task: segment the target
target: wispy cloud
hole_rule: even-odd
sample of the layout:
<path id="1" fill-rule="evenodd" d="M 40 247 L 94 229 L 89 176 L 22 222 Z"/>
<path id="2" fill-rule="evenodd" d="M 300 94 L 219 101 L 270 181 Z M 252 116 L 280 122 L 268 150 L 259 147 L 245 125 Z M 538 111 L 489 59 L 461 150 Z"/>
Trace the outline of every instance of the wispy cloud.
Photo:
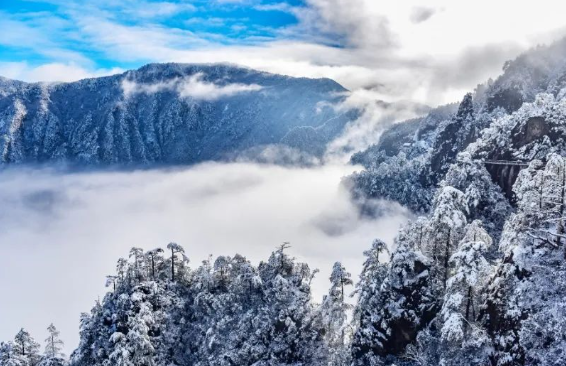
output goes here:
<path id="1" fill-rule="evenodd" d="M 152 94 L 168 90 L 178 93 L 179 97 L 210 101 L 243 93 L 258 91 L 262 89 L 261 85 L 253 84 L 249 84 L 231 83 L 220 85 L 204 80 L 204 76 L 201 72 L 183 79 L 177 78 L 165 82 L 151 83 L 153 84 L 140 83 L 126 79 L 122 83 L 123 92 L 126 98 L 136 93 Z"/>
<path id="2" fill-rule="evenodd" d="M 420 23 L 425 21 L 431 18 L 439 9 L 429 7 L 417 6 L 412 9 L 410 14 L 410 18 L 413 23 Z"/>

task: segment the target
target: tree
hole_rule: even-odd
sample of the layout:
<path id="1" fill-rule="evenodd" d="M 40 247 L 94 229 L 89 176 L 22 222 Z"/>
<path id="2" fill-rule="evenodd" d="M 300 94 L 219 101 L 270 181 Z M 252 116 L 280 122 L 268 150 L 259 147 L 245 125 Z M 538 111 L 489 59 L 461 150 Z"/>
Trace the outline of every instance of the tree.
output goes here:
<path id="1" fill-rule="evenodd" d="M 47 330 L 49 334 L 45 341 L 46 343 L 45 349 L 45 353 L 46 357 L 54 359 L 59 358 L 65 358 L 64 354 L 62 353 L 62 349 L 64 344 L 60 337 L 60 333 L 53 324 L 50 324 Z"/>
<path id="2" fill-rule="evenodd" d="M 16 335 L 14 339 L 14 343 L 16 351 L 19 355 L 26 359 L 29 365 L 36 365 L 39 361 L 40 358 L 39 351 L 40 346 L 27 331 L 22 328 Z"/>
<path id="3" fill-rule="evenodd" d="M 3 343 L 5 342 L 0 342 L 0 365 L 5 366 L 29 366 L 28 360 L 17 351 L 15 345 L 11 342 Z"/>
<path id="4" fill-rule="evenodd" d="M 366 258 L 364 262 L 359 282 L 356 286 L 355 294 L 359 295 L 358 303 L 362 303 L 379 291 L 381 286 L 387 275 L 388 264 L 380 258 L 385 254 L 389 254 L 389 250 L 386 243 L 376 238 L 372 243 L 371 248 L 363 253 Z"/>
<path id="5" fill-rule="evenodd" d="M 495 184 L 482 161 L 478 159 L 474 159 L 467 150 L 458 154 L 456 162 L 451 165 L 440 185 L 453 187 L 463 192 L 467 208 L 468 221 L 472 221 L 478 219 L 482 220 L 487 231 L 494 234 L 499 235 L 502 229 L 505 220 L 511 212 L 511 207 L 500 187 Z"/>
<path id="6" fill-rule="evenodd" d="M 464 363 L 481 365 L 488 362 L 484 351 L 488 343 L 487 332 L 476 322 L 480 303 L 479 292 L 486 284 L 490 271 L 490 266 L 485 256 L 491 245 L 492 241 L 488 233 L 484 230 L 480 221 L 476 220 L 467 226 L 465 235 L 460 244 L 458 249 L 450 259 L 454 269 L 454 273 L 449 279 L 440 316 L 441 320 L 441 338 L 445 345 L 444 364 L 451 364 L 456 365 Z M 483 352 L 483 356 L 478 354 Z"/>
<path id="7" fill-rule="evenodd" d="M 387 355 L 400 356 L 405 352 L 407 346 L 415 341 L 419 332 L 427 326 L 434 318 L 438 310 L 437 300 L 432 294 L 430 274 L 431 260 L 412 248 L 414 243 L 407 239 L 413 236 L 402 234 L 397 239 L 397 248 L 392 255 L 389 269 L 385 278 L 377 291 L 371 287 L 367 290 L 369 294 L 376 293 L 357 306 L 365 306 L 356 310 L 360 315 L 360 323 L 354 335 L 352 346 L 353 365 L 357 366 L 374 365 L 380 365 Z M 372 281 L 367 284 L 374 287 L 378 283 Z M 403 232 L 411 229 L 409 225 Z"/>
<path id="8" fill-rule="evenodd" d="M 432 267 L 435 292 L 442 298 L 447 283 L 450 267 L 449 261 L 453 248 L 453 243 L 459 241 L 464 227 L 467 221 L 466 213 L 467 207 L 464 194 L 460 191 L 450 186 L 443 186 L 435 198 L 433 210 L 429 220 L 428 235 L 428 242 L 425 248 L 425 252 L 433 259 L 434 266 Z"/>
<path id="9" fill-rule="evenodd" d="M 157 249 L 150 250 L 146 252 L 146 257 L 148 258 L 149 266 L 151 273 L 150 272 L 151 279 L 155 280 L 156 278 L 156 268 L 157 270 L 162 262 L 162 258 L 161 255 L 164 251 L 160 248 L 155 248 Z"/>
<path id="10" fill-rule="evenodd" d="M 127 337 L 130 357 L 134 365 L 139 366 L 154 366 L 154 356 L 155 350 L 150 335 L 150 328 L 155 322 L 152 312 L 149 307 L 151 305 L 141 301 L 139 305 L 139 312 L 130 318 L 128 324 L 129 331 Z M 141 294 L 136 298 L 143 298 Z"/>
<path id="11" fill-rule="evenodd" d="M 133 268 L 134 276 L 138 281 L 138 283 L 142 281 L 144 273 L 143 266 L 144 268 L 144 256 L 143 249 L 135 247 L 134 247 L 130 249 L 129 257 L 134 259 L 133 260 Z"/>
<path id="12" fill-rule="evenodd" d="M 175 263 L 177 254 L 181 255 L 183 259 L 183 261 L 186 261 L 186 258 L 184 248 L 178 244 L 173 242 L 172 242 L 167 245 L 167 249 L 169 249 L 171 253 L 170 261 L 171 263 L 171 279 L 174 283 L 175 281 Z"/>
<path id="13" fill-rule="evenodd" d="M 345 302 L 344 287 L 349 286 L 353 284 L 350 273 L 348 273 L 340 262 L 335 262 L 330 278 L 331 286 L 328 295 L 325 296 L 321 306 L 322 321 L 325 328 L 325 338 L 329 353 L 328 358 L 328 365 L 334 365 L 338 366 L 347 364 L 349 360 L 349 356 L 346 348 L 348 335 L 349 331 L 347 321 L 347 312 L 352 306 Z"/>
<path id="14" fill-rule="evenodd" d="M 223 290 L 227 290 L 228 282 L 228 277 L 230 269 L 231 263 L 231 258 L 224 256 L 220 256 L 216 258 L 213 266 L 217 287 Z"/>
<path id="15" fill-rule="evenodd" d="M 123 283 L 128 275 L 129 271 L 128 272 L 129 265 L 126 259 L 122 258 L 120 258 L 117 262 L 116 270 L 117 274 L 117 275 L 122 283 Z"/>
<path id="16" fill-rule="evenodd" d="M 108 287 L 112 286 L 114 292 L 115 290 L 116 292 L 116 283 L 118 279 L 118 277 L 113 275 L 109 275 L 105 277 L 107 278 L 105 286 Z"/>

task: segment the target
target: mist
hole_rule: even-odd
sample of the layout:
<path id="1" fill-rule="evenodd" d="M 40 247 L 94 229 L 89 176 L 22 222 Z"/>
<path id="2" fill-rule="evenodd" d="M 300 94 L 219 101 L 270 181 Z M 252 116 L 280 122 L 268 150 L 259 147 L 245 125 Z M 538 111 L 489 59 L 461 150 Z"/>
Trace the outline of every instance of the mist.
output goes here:
<path id="1" fill-rule="evenodd" d="M 149 249 L 166 246 L 168 242 L 174 241 L 184 246 L 193 268 L 209 256 L 243 254 L 254 263 L 267 259 L 270 253 L 283 241 L 291 242 L 290 254 L 320 271 L 314 282 L 314 301 L 320 301 L 328 286 L 328 278 L 333 262 L 340 260 L 357 279 L 363 260 L 363 251 L 369 248 L 373 239 L 379 238 L 391 245 L 398 230 L 410 217 L 410 213 L 396 204 L 381 202 L 388 214 L 376 219 L 361 218 L 349 198 L 348 192 L 340 183 L 342 177 L 351 173 L 356 167 L 336 164 L 310 168 L 296 168 L 248 163 L 209 163 L 183 169 L 130 171 L 76 172 L 63 171 L 53 168 L 10 168 L 0 172 L 0 243 L 2 262 L 0 269 L 3 298 L 0 302 L 0 339 L 10 340 L 22 326 L 41 342 L 46 336 L 45 328 L 52 322 L 59 328 L 68 354 L 77 346 L 80 313 L 89 311 L 96 300 L 105 294 L 105 276 L 113 273 L 118 257 L 127 257 L 130 248 L 134 246 Z"/>

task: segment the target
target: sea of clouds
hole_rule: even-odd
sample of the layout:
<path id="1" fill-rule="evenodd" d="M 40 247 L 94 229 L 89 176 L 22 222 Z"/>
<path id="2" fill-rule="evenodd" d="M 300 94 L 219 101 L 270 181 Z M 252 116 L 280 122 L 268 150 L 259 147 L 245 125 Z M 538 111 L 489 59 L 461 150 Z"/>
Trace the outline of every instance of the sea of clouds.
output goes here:
<path id="1" fill-rule="evenodd" d="M 356 279 L 363 263 L 363 253 L 375 238 L 380 238 L 391 244 L 400 226 L 408 220 L 409 212 L 392 203 L 382 203 L 387 209 L 387 214 L 374 219 L 360 217 L 345 188 L 340 183 L 342 177 L 352 172 L 356 167 L 338 164 L 307 168 L 295 168 L 253 163 L 208 163 L 186 168 L 131 171 L 73 172 L 50 168 L 10 168 L 0 172 L 0 239 L 3 262 L 0 268 L 4 298 L 0 303 L 0 339 L 9 341 L 21 327 L 26 327 L 40 342 L 45 336 L 45 329 L 52 321 L 60 328 L 68 353 L 77 346 L 80 313 L 90 310 L 96 300 L 105 294 L 105 276 L 114 273 L 116 259 L 127 256 L 129 249 L 134 246 L 151 249 L 174 241 L 184 246 L 193 267 L 209 256 L 243 254 L 256 264 L 265 259 L 281 242 L 291 242 L 290 254 L 321 270 L 314 283 L 314 299 L 319 302 L 328 287 L 328 278 L 333 263 L 340 259 Z"/>

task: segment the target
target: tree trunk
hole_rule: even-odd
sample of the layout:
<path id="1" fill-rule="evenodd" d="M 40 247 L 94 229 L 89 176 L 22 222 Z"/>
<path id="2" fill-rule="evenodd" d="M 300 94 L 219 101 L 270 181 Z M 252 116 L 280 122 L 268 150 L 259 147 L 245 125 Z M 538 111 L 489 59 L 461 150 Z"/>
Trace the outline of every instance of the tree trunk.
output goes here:
<path id="1" fill-rule="evenodd" d="M 472 288 L 470 285 L 468 288 L 467 300 L 465 317 L 464 328 L 464 338 L 466 338 L 468 327 L 468 323 L 470 320 L 470 313 L 472 297 Z"/>
<path id="2" fill-rule="evenodd" d="M 557 233 L 561 236 L 564 232 L 564 221 L 563 223 L 564 212 L 566 188 L 566 166 L 563 166 L 562 173 L 563 173 L 561 189 L 561 197 L 559 215 L 559 224 L 557 229 Z M 561 237 L 557 235 L 557 245 L 560 246 L 561 244 Z M 564 255 L 566 259 L 566 248 L 565 246 Z"/>
<path id="3" fill-rule="evenodd" d="M 154 256 L 152 253 L 151 257 L 152 265 L 152 279 L 156 280 L 155 279 L 155 265 Z"/>
<path id="4" fill-rule="evenodd" d="M 449 229 L 448 234 L 448 236 L 445 248 L 444 265 L 444 289 L 446 289 L 448 277 L 450 248 L 451 230 L 452 229 Z"/>
<path id="5" fill-rule="evenodd" d="M 175 281 L 174 264 L 174 251 L 175 250 L 171 249 L 172 254 L 171 257 L 171 275 L 173 283 Z"/>

